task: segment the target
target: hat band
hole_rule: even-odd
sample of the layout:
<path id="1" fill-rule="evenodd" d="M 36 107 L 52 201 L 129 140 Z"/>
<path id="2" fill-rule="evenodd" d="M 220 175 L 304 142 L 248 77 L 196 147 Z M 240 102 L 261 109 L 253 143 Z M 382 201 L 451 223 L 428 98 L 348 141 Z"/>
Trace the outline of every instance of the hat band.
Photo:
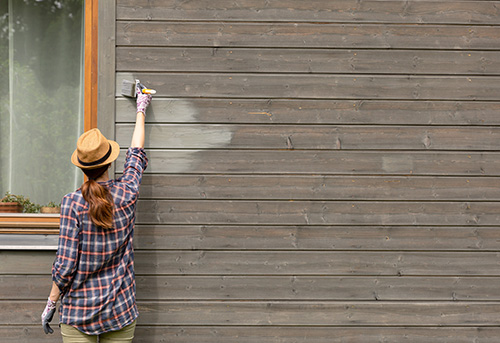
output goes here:
<path id="1" fill-rule="evenodd" d="M 79 157 L 77 157 L 79 163 L 83 166 L 89 167 L 92 166 L 98 165 L 104 162 L 108 159 L 111 154 L 112 150 L 112 148 L 111 144 L 107 143 L 109 144 L 109 149 L 105 156 L 104 156 L 100 159 L 96 161 L 90 162 L 84 162 L 79 159 Z"/>

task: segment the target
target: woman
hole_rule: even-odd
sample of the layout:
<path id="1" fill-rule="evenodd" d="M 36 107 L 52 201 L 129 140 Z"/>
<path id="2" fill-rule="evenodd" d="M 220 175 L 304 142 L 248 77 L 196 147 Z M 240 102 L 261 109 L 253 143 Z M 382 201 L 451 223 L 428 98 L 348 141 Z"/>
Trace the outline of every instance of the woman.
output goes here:
<path id="1" fill-rule="evenodd" d="M 140 183 L 148 162 L 144 149 L 144 131 L 146 110 L 151 100 L 151 95 L 138 92 L 136 123 L 130 147 L 127 152 L 123 176 L 115 180 L 110 180 L 108 174 L 109 165 L 119 156 L 119 147 L 116 142 L 107 140 L 98 129 L 88 131 L 78 138 L 77 147 L 72 157 L 72 163 L 82 169 L 88 179 L 78 190 L 65 196 L 62 201 L 61 208 L 59 244 L 56 258 L 52 268 L 53 283 L 46 307 L 42 314 L 42 323 L 45 333 L 54 333 L 49 324 L 55 311 L 57 301 L 61 296 L 60 314 L 61 332 L 64 342 L 97 342 L 99 337 L 101 343 L 108 342 L 132 342 L 138 313 L 135 300 L 135 288 L 133 238 L 136 205 Z"/>

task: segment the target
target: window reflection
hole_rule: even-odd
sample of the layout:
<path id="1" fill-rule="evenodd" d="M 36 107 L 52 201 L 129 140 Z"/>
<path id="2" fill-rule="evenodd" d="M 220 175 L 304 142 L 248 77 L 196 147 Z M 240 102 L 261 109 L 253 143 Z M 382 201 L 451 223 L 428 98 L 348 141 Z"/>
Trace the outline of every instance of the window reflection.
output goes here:
<path id="1" fill-rule="evenodd" d="M 45 204 L 51 201 L 59 203 L 63 195 L 73 190 L 82 183 L 81 174 L 72 165 L 69 158 L 74 149 L 76 140 L 83 130 L 83 36 L 84 32 L 83 11 L 84 5 L 83 0 L 11 0 L 0 2 L 0 196 L 8 191 L 30 197 L 36 203 Z"/>

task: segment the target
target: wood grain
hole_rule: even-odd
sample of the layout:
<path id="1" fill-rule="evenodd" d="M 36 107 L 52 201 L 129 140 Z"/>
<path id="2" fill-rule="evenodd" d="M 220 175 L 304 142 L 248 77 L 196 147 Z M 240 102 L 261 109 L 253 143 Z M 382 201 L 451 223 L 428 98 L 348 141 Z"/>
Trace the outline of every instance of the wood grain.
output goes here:
<path id="1" fill-rule="evenodd" d="M 276 226 L 255 225 L 248 226 L 220 225 L 144 225 L 139 224 L 136 229 L 135 240 L 135 249 L 148 250 L 228 250 L 236 251 L 259 250 L 279 251 L 284 250 L 330 251 L 341 250 L 368 251 L 386 251 L 390 250 L 403 251 L 497 251 L 500 238 L 500 230 L 497 226 L 490 227 L 394 226 L 379 225 L 361 226 L 352 225 L 334 226 L 312 226 L 307 225 Z"/>
<path id="2" fill-rule="evenodd" d="M 133 342 L 150 343 L 153 336 L 160 341 L 165 341 L 176 343 L 204 342 L 209 343 L 232 343 L 236 341 L 242 343 L 270 342 L 275 343 L 343 343 L 347 340 L 358 343 L 371 343 L 375 340 L 390 343 L 400 343 L 403 339 L 416 343 L 427 343 L 431 341 L 437 343 L 449 343 L 451 338 L 454 343 L 497 343 L 500 330 L 494 327 L 375 327 L 319 327 L 239 326 L 164 326 L 160 325 L 152 326 L 143 326 L 140 319 Z M 23 327 L 11 326 L 0 326 L 0 334 L 5 342 L 12 343 L 32 343 L 53 342 L 53 335 L 41 335 L 39 325 L 23 325 Z M 54 335 L 59 335 L 59 328 L 54 325 Z"/>
<path id="3" fill-rule="evenodd" d="M 177 276 L 222 276 L 373 276 L 446 276 L 455 277 L 459 276 L 474 277 L 500 276 L 499 252 L 409 252 L 387 251 L 374 252 L 352 251 L 188 251 L 159 251 L 137 251 L 135 262 L 136 275 Z M 10 252 L 0 251 L 0 257 L 4 263 L 0 267 L 0 275 L 49 275 L 55 253 L 43 252 L 21 251 Z"/>
<path id="4" fill-rule="evenodd" d="M 225 149 L 292 149 L 301 150 L 305 149 L 320 150 L 453 150 L 500 151 L 500 127 L 445 127 L 439 128 L 433 127 L 359 126 L 274 125 L 215 125 L 147 124 L 146 129 L 146 148 L 165 149 L 199 149 L 220 148 L 222 143 Z M 121 146 L 125 146 L 129 143 L 135 126 L 129 123 L 128 125 L 116 125 L 116 140 Z"/>
<path id="5" fill-rule="evenodd" d="M 175 123 L 246 124 L 290 124 L 377 125 L 423 125 L 427 126 L 442 125 L 483 126 L 500 125 L 500 102 L 429 101 L 339 100 L 331 100 L 265 99 L 261 100 L 255 99 L 164 99 L 155 97 L 148 110 L 146 122 L 151 123 L 171 122 Z M 116 119 L 118 123 L 129 122 L 135 122 L 136 103 L 131 99 L 117 98 L 116 103 Z"/>
<path id="6" fill-rule="evenodd" d="M 208 201 L 200 200 L 196 201 L 182 200 L 141 200 L 138 206 L 137 222 L 143 224 L 221 224 L 304 225 L 456 225 L 497 225 L 500 218 L 500 203 L 496 202 L 408 202 L 396 201 L 378 202 L 370 201 L 360 202 L 338 201 Z"/>
<path id="7" fill-rule="evenodd" d="M 210 343 L 227 343 L 237 341 L 243 343 L 268 342 L 277 343 L 340 343 L 344 342 L 371 343 L 377 341 L 391 343 L 399 343 L 405 340 L 415 343 L 427 343 L 431 341 L 437 343 L 449 342 L 451 338 L 456 343 L 473 343 L 474 341 L 484 343 L 497 343 L 499 332 L 498 328 L 479 327 L 456 327 L 452 328 L 442 327 L 437 328 L 429 327 L 355 327 L 351 328 L 347 327 L 233 327 L 215 326 L 197 327 L 193 326 L 185 327 L 159 327 L 138 327 L 138 342 L 149 343 L 148 339 L 153 335 L 161 339 L 176 343 L 185 343 L 199 341 Z"/>
<path id="8" fill-rule="evenodd" d="M 401 175 L 405 176 L 416 175 L 449 176 L 500 176 L 500 154 L 491 152 L 408 152 L 386 151 L 327 151 L 273 150 L 264 151 L 246 150 L 189 150 L 148 150 L 147 154 L 150 161 L 146 173 L 162 173 L 219 174 L 268 174 L 335 175 L 343 174 L 356 175 Z M 116 164 L 118 173 L 123 169 L 125 154 L 122 150 Z"/>
<path id="9" fill-rule="evenodd" d="M 157 90 L 158 97 L 187 98 L 207 97 L 212 98 L 254 98 L 269 99 L 282 98 L 305 99 L 352 99 L 409 100 L 499 100 L 500 88 L 500 77 L 494 76 L 441 76 L 363 75 L 330 75 L 316 74 L 312 75 L 298 74 L 242 74 L 170 73 L 167 78 L 164 74 L 148 73 L 136 73 L 135 77 L 145 84 Z M 117 96 L 119 96 L 122 80 L 131 78 L 127 73 L 116 73 Z"/>
<path id="10" fill-rule="evenodd" d="M 144 252 L 138 255 L 136 262 L 136 274 L 177 275 L 285 275 L 308 275 L 336 276 L 345 275 L 384 276 L 414 276 L 418 275 L 435 276 L 499 276 L 498 253 L 483 252 L 481 253 L 429 252 L 276 252 L 258 251 L 222 252 L 210 251 L 190 252 L 186 251 L 168 252 Z"/>
<path id="11" fill-rule="evenodd" d="M 116 40 L 117 46 L 146 46 L 159 47 L 172 46 L 195 47 L 241 47 L 264 48 L 268 47 L 307 48 L 419 49 L 441 49 L 462 50 L 466 49 L 483 50 L 495 50 L 500 40 L 500 34 L 495 26 L 449 25 L 410 25 L 363 24 L 349 23 L 343 24 L 277 23 L 248 23 L 194 22 L 118 21 Z"/>
<path id="12" fill-rule="evenodd" d="M 98 0 L 87 0 L 85 3 L 85 13 L 88 14 L 85 16 L 84 33 L 84 109 L 85 113 L 84 118 L 84 130 L 86 131 L 97 127 L 98 92 L 97 91 L 98 69 Z"/>
<path id="13" fill-rule="evenodd" d="M 498 17 L 498 9 L 494 2 L 480 1 L 462 1 L 458 2 L 444 1 L 367 1 L 343 0 L 332 2 L 316 0 L 305 3 L 299 0 L 274 1 L 270 2 L 264 0 L 242 1 L 214 1 L 207 0 L 197 1 L 196 5 L 189 3 L 182 3 L 172 0 L 120 0 L 117 7 L 117 16 L 119 20 L 153 20 L 208 21 L 260 21 L 285 22 L 289 21 L 298 22 L 359 22 L 402 23 L 465 23 L 500 24 Z"/>
<path id="14" fill-rule="evenodd" d="M 136 279 L 138 301 L 177 301 L 231 300 L 260 301 L 265 293 L 265 300 L 284 301 L 433 301 L 500 301 L 500 292 L 498 287 L 499 277 L 413 277 L 409 279 L 405 277 L 345 277 L 266 276 L 140 276 Z M 0 287 L 2 301 L 11 300 L 45 300 L 51 281 L 50 276 L 8 276 L 0 276 Z"/>
<path id="15" fill-rule="evenodd" d="M 285 175 L 190 175 L 148 175 L 143 176 L 141 187 L 141 199 L 201 199 L 220 200 L 224 199 L 243 200 L 383 200 L 397 200 L 440 201 L 446 200 L 457 201 L 500 201 L 500 180 L 496 177 L 451 177 L 383 176 L 321 176 L 313 175 L 309 176 Z"/>
<path id="16" fill-rule="evenodd" d="M 228 325 L 254 325 L 258 326 L 277 325 L 293 326 L 300 325 L 330 326 L 335 325 L 357 326 L 370 325 L 376 326 L 401 325 L 405 326 L 412 325 L 431 326 L 454 325 L 465 322 L 470 326 L 495 325 L 500 305 L 489 303 L 431 303 L 413 302 L 409 304 L 378 302 L 380 303 L 332 303 L 324 302 L 320 303 L 302 302 L 298 303 L 290 302 L 261 302 L 257 303 L 235 302 L 197 303 L 191 304 L 170 302 L 165 304 L 161 303 L 144 303 L 139 307 L 143 320 L 150 322 L 154 320 L 162 324 L 214 325 L 219 322 Z"/>
<path id="17" fill-rule="evenodd" d="M 298 49 L 291 49 L 269 48 L 264 49 L 230 48 L 176 48 L 117 47 L 116 51 L 118 64 L 116 67 L 117 71 L 148 72 L 229 72 L 260 73 L 340 73 L 363 74 L 405 74 L 472 75 L 498 75 L 500 71 L 500 53 L 496 51 L 442 51 L 420 50 L 388 50 Z"/>
<path id="18" fill-rule="evenodd" d="M 116 49 L 115 45 L 116 19 L 116 0 L 98 1 L 98 9 L 99 13 L 98 24 L 98 61 L 97 65 L 98 69 L 97 89 L 98 87 L 97 98 L 97 126 L 102 133 L 107 137 L 113 137 L 114 133 L 115 117 L 115 91 L 113 82 L 116 66 Z M 110 177 L 113 177 L 112 169 L 109 169 Z"/>
<path id="19" fill-rule="evenodd" d="M 138 306 L 142 322 L 155 322 L 161 325 L 216 325 L 221 322 L 228 326 L 350 326 L 354 327 L 365 326 L 388 326 L 387 322 L 397 326 L 452 326 L 465 321 L 471 326 L 495 326 L 500 305 L 492 303 L 469 302 L 465 303 L 441 302 L 414 302 L 410 304 L 405 304 L 390 302 L 356 302 L 348 303 L 326 302 L 200 302 L 193 303 L 178 302 L 140 302 Z M 6 325 L 32 325 L 39 322 L 39 311 L 43 301 L 33 302 L 12 302 L 4 304 L 5 311 L 0 312 L 0 320 Z M 12 312 L 21 312 L 23 316 L 11 316 Z"/>
<path id="20" fill-rule="evenodd" d="M 279 226 L 252 225 L 247 226 L 212 225 L 137 225 L 134 240 L 135 249 L 146 250 L 286 250 L 330 251 L 334 250 L 377 251 L 383 250 L 438 251 L 497 251 L 500 231 L 497 227 L 453 227 L 431 226 L 420 227 L 410 226 L 322 226 L 299 225 Z M 55 251 L 58 240 L 57 233 L 48 235 L 2 235 L 2 244 L 18 246 L 45 246 L 47 250 Z"/>

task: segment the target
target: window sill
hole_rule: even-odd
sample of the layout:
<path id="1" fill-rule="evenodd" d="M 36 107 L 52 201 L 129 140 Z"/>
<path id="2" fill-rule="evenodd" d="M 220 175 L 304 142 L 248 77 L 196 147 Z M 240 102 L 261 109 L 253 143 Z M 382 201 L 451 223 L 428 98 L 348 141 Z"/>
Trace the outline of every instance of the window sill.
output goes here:
<path id="1" fill-rule="evenodd" d="M 19 234 L 53 234 L 57 235 L 59 232 L 59 214 L 36 214 L 14 213 L 0 213 L 0 233 Z"/>
<path id="2" fill-rule="evenodd" d="M 59 214 L 35 214 L 13 213 L 0 213 L 0 250 L 56 250 L 57 248 L 59 229 Z"/>

